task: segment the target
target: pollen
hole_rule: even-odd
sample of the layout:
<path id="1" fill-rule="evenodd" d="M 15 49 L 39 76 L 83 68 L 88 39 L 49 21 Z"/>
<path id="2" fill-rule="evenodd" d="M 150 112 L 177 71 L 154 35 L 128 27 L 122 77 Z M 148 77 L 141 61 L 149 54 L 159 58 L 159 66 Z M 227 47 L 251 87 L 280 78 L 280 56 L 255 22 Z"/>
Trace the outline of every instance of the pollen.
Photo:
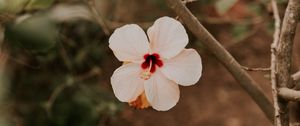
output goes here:
<path id="1" fill-rule="evenodd" d="M 142 93 L 142 94 L 137 97 L 137 99 L 131 102 L 129 102 L 129 106 L 130 106 L 136 109 L 144 109 L 150 107 L 150 105 L 146 97 L 145 92 Z"/>
<path id="2" fill-rule="evenodd" d="M 140 75 L 141 78 L 145 80 L 146 80 L 150 79 L 151 75 L 151 72 L 147 71 L 143 71 Z"/>

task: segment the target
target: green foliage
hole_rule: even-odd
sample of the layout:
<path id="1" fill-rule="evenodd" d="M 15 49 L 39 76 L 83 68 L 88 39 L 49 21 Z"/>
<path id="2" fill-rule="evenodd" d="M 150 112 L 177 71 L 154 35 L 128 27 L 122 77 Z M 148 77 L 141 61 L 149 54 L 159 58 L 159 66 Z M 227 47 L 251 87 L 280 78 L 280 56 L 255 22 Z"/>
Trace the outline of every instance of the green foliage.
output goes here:
<path id="1" fill-rule="evenodd" d="M 50 7 L 54 1 L 55 0 L 30 0 L 30 3 L 29 1 L 25 9 L 28 10 L 29 10 L 44 9 Z"/>
<path id="2" fill-rule="evenodd" d="M 22 48 L 24 48 L 30 51 L 31 52 L 43 52 L 47 51 L 53 47 L 57 41 L 58 33 L 58 31 L 54 23 L 46 17 L 40 16 L 34 16 L 27 18 L 20 22 L 21 23 L 11 24 L 7 27 L 6 34 L 7 39 L 13 44 Z"/>
<path id="3" fill-rule="evenodd" d="M 102 83 L 101 79 L 107 80 L 107 75 L 102 73 L 107 63 L 111 64 L 112 56 L 108 56 L 107 49 L 108 50 L 107 40 L 99 26 L 87 21 L 78 20 L 65 23 L 59 22 L 48 17 L 49 13 L 39 13 L 29 17 L 20 18 L 14 23 L 10 23 L 6 26 L 5 39 L 10 49 L 10 55 L 15 60 L 24 62 L 24 64 L 13 66 L 15 69 L 11 78 L 12 80 L 10 89 L 11 97 L 16 103 L 14 107 L 18 117 L 21 119 L 25 126 L 87 126 L 110 125 L 110 118 L 118 118 L 117 114 L 123 108 L 114 96 L 110 89 L 105 86 L 106 83 Z M 52 105 L 48 110 L 49 99 L 57 89 L 64 85 L 68 85 L 57 95 Z M 96 73 L 96 75 L 90 76 L 89 73 Z"/>

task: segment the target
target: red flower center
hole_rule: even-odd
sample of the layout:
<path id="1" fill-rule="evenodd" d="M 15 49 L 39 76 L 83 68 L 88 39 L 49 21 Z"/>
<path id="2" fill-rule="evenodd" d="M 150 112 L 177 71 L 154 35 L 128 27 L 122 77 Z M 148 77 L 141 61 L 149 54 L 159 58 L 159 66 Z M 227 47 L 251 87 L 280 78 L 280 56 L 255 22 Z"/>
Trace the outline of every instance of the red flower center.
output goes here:
<path id="1" fill-rule="evenodd" d="M 151 54 L 145 54 L 144 57 L 145 61 L 141 64 L 141 67 L 144 69 L 150 69 L 150 72 L 153 73 L 155 72 L 156 68 L 156 66 L 160 67 L 164 66 L 163 65 L 162 59 L 161 61 L 160 58 L 159 54 L 155 53 Z"/>

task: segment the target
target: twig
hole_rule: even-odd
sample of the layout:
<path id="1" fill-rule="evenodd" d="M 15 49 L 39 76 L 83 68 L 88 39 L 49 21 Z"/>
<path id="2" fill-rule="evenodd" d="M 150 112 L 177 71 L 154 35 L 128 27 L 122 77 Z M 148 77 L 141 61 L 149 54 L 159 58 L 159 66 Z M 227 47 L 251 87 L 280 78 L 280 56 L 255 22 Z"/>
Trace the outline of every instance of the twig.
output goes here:
<path id="1" fill-rule="evenodd" d="M 272 69 L 268 68 L 252 68 L 244 66 L 240 66 L 245 70 L 250 71 L 269 71 Z"/>
<path id="2" fill-rule="evenodd" d="M 97 23 L 101 26 L 103 30 L 106 35 L 110 35 L 111 32 L 108 25 L 107 25 L 106 21 L 100 14 L 95 7 L 95 0 L 91 0 L 91 2 L 88 2 L 88 4 L 91 10 L 91 12 Z"/>
<path id="3" fill-rule="evenodd" d="M 53 92 L 48 100 L 45 105 L 46 112 L 48 116 L 49 117 L 51 117 L 52 116 L 51 109 L 54 103 L 59 95 L 67 86 L 67 84 L 63 84 L 59 86 L 53 91 Z"/>
<path id="4" fill-rule="evenodd" d="M 185 5 L 188 3 L 194 2 L 198 0 L 184 0 L 181 2 Z"/>
<path id="5" fill-rule="evenodd" d="M 300 80 L 300 71 L 299 71 L 295 73 L 291 76 L 294 84 L 297 84 Z"/>
<path id="6" fill-rule="evenodd" d="M 292 53 L 293 43 L 295 35 L 297 24 L 297 19 L 299 18 L 300 14 L 300 4 L 299 0 L 289 0 L 287 8 L 284 17 L 283 21 L 279 40 L 278 45 L 274 45 L 276 49 L 276 54 L 275 52 L 276 60 L 275 70 L 274 74 L 276 71 L 277 88 L 290 88 L 293 86 L 291 82 L 291 65 Z M 274 123 L 278 126 L 289 126 L 289 124 L 288 101 L 284 99 L 280 98 L 278 98 L 279 114 L 278 119 L 280 119 L 280 124 Z"/>
<path id="7" fill-rule="evenodd" d="M 202 41 L 203 45 L 205 45 L 209 51 L 211 51 L 216 57 L 228 70 L 247 92 L 258 105 L 262 110 L 270 121 L 273 121 L 273 107 L 271 103 L 260 87 L 258 85 L 250 76 L 247 72 L 242 69 L 240 65 L 224 47 L 211 35 L 197 19 L 184 5 L 180 0 L 166 0 L 166 1 L 169 5 L 183 21 L 189 29 L 198 39 Z"/>
<path id="8" fill-rule="evenodd" d="M 271 3 L 273 12 L 273 16 L 275 21 L 275 25 L 274 26 L 275 30 L 273 36 L 273 41 L 271 45 L 271 83 L 273 98 L 275 115 L 274 116 L 274 124 L 278 126 L 282 125 L 281 124 L 280 115 L 280 109 L 278 101 L 277 85 L 276 76 L 276 64 L 277 60 L 276 59 L 275 50 L 277 46 L 279 41 L 280 31 L 280 23 L 281 21 L 279 15 L 277 4 L 276 0 L 272 0 Z"/>
<path id="9" fill-rule="evenodd" d="M 285 99 L 292 101 L 300 101 L 300 91 L 292 90 L 294 89 L 284 88 L 279 88 L 278 91 L 278 95 Z"/>

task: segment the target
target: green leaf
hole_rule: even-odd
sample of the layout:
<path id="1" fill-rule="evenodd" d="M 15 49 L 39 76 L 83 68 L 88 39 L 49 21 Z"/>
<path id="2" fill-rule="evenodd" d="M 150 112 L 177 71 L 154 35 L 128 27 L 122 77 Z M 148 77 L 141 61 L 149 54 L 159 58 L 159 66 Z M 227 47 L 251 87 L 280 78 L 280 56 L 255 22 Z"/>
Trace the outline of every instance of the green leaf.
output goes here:
<path id="1" fill-rule="evenodd" d="M 46 17 L 42 16 L 32 16 L 19 23 L 15 24 L 12 24 L 7 27 L 6 33 L 5 33 L 8 38 L 13 45 L 19 46 L 33 52 L 43 52 L 47 51 L 53 47 L 54 47 L 58 34 L 58 33 L 57 29 L 55 25 L 51 20 Z"/>
<path id="2" fill-rule="evenodd" d="M 218 13 L 222 15 L 223 14 L 225 14 L 230 8 L 231 10 L 231 6 L 232 8 L 237 1 L 238 3 L 238 0 L 218 0 L 215 4 L 215 6 L 217 10 Z"/>
<path id="3" fill-rule="evenodd" d="M 30 1 L 27 5 L 25 9 L 28 10 L 45 9 L 49 7 L 53 4 L 54 0 L 30 0 Z"/>

